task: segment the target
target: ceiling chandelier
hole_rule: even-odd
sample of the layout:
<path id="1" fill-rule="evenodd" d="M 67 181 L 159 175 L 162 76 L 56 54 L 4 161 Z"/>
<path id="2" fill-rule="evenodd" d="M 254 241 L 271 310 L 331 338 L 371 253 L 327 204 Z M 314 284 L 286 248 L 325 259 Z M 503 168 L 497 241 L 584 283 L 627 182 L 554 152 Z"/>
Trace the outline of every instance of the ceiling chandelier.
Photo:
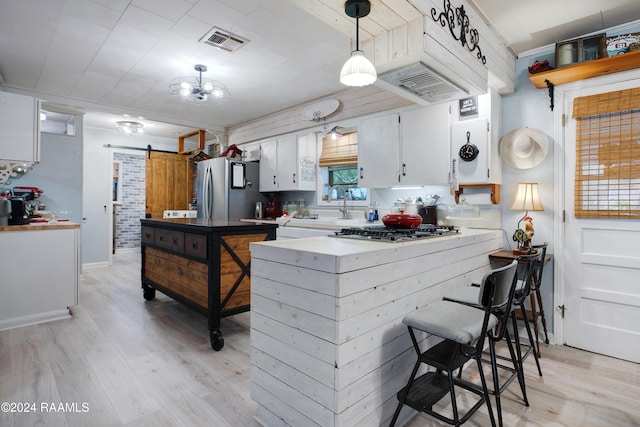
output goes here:
<path id="1" fill-rule="evenodd" d="M 199 64 L 194 66 L 195 71 L 198 72 L 198 76 L 190 76 L 180 77 L 174 80 L 169 86 L 169 93 L 179 97 L 182 101 L 206 106 L 211 105 L 220 105 L 226 102 L 230 99 L 230 94 L 226 86 L 220 82 L 202 77 L 202 73 L 207 71 L 207 66 Z"/>
<path id="2" fill-rule="evenodd" d="M 115 123 L 117 123 L 119 131 L 126 135 L 144 134 L 143 128 L 145 126 L 141 123 L 133 121 L 119 121 Z"/>
<path id="3" fill-rule="evenodd" d="M 364 52 L 359 49 L 359 19 L 368 15 L 370 11 L 370 2 L 367 0 L 348 0 L 345 4 L 345 12 L 348 16 L 356 18 L 356 49 L 352 51 L 351 56 L 343 66 L 340 75 L 340 82 L 347 86 L 365 86 L 374 83 L 377 78 L 377 74 L 374 65 L 364 56 Z"/>

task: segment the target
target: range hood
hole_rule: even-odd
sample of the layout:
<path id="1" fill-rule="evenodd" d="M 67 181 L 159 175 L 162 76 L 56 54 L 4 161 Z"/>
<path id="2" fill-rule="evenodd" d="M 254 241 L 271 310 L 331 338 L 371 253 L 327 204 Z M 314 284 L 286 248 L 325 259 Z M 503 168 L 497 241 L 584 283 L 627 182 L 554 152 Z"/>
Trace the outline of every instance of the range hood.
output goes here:
<path id="1" fill-rule="evenodd" d="M 467 89 L 458 85 L 452 81 L 444 77 L 422 62 L 417 63 L 382 74 L 379 78 L 396 88 L 398 88 L 408 93 L 399 93 L 400 95 L 410 97 L 417 97 L 416 101 L 424 102 L 429 104 L 452 100 L 466 97 L 471 95 L 472 90 Z"/>
<path id="2" fill-rule="evenodd" d="M 488 72 L 486 67 L 479 61 L 467 63 L 449 52 L 439 54 L 432 52 L 418 55 L 389 63 L 379 68 L 376 85 L 419 104 L 428 105 L 455 100 L 486 93 L 488 89 Z"/>
<path id="3" fill-rule="evenodd" d="M 410 2 L 424 14 L 422 18 L 394 31 L 388 32 L 387 37 L 381 38 L 394 47 L 389 56 L 379 55 L 375 64 L 378 75 L 376 85 L 419 104 L 427 105 L 455 100 L 486 93 L 488 88 L 488 70 L 483 53 L 479 54 L 479 49 L 472 52 L 453 36 L 449 28 L 445 28 L 430 16 L 432 5 L 431 0 L 411 0 Z"/>

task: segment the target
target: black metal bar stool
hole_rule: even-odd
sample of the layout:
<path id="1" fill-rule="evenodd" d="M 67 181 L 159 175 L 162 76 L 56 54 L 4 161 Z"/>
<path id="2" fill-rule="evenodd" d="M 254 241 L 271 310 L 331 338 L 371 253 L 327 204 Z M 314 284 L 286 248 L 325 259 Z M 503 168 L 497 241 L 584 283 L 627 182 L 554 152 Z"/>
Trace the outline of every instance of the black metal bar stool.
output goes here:
<path id="1" fill-rule="evenodd" d="M 537 330 L 537 319 L 531 319 L 536 323 L 535 327 L 536 335 L 535 341 L 529 323 L 529 319 L 525 305 L 525 303 L 528 297 L 534 305 L 534 296 L 537 289 L 539 295 L 539 287 L 546 254 L 547 243 L 533 246 L 531 256 L 535 257 L 531 265 L 527 265 L 527 273 L 529 277 L 527 282 L 517 286 L 514 301 L 514 306 L 520 309 L 520 316 L 523 320 L 528 338 L 528 343 L 519 343 L 520 348 L 526 349 L 523 355 L 520 349 L 522 363 L 533 353 L 539 376 L 543 376 L 539 359 L 539 351 L 536 347 L 538 331 Z M 514 328 L 517 328 L 516 313 L 513 313 L 513 318 Z"/>
<path id="2" fill-rule="evenodd" d="M 526 389 L 523 366 L 524 360 L 517 322 L 516 309 L 523 306 L 523 301 L 529 294 L 532 277 L 538 258 L 538 254 L 522 255 L 513 260 L 521 267 L 516 274 L 516 282 L 513 303 L 509 308 L 509 313 L 503 313 L 499 308 L 495 315 L 505 315 L 504 331 L 499 334 L 499 338 L 505 340 L 509 351 L 509 357 L 496 354 L 495 343 L 500 340 L 490 341 L 488 363 L 492 365 L 493 388 L 488 392 L 495 396 L 499 427 L 503 425 L 501 406 L 501 395 L 517 377 L 522 394 L 524 405 L 529 406 Z M 465 305 L 479 308 L 478 299 L 479 285 L 473 283 L 472 285 L 454 290 L 449 294 L 444 296 L 444 300 Z M 511 374 L 501 384 L 499 380 L 498 368 Z M 510 320 L 512 325 L 513 337 L 506 327 Z M 498 363 L 498 359 L 510 362 L 512 366 Z M 530 329 L 527 329 L 530 340 L 531 338 Z M 515 350 L 513 344 L 515 342 Z"/>
<path id="3" fill-rule="evenodd" d="M 548 243 L 532 246 L 532 251 L 540 251 L 540 258 L 539 263 L 534 273 L 533 279 L 531 283 L 530 303 L 531 309 L 531 314 L 524 312 L 523 317 L 533 323 L 536 352 L 538 358 L 541 356 L 539 342 L 539 334 L 538 319 L 541 318 L 545 340 L 545 344 L 549 344 L 548 333 L 540 288 L 541 288 L 544 265 L 546 261 L 546 254 Z"/>
<path id="4" fill-rule="evenodd" d="M 510 264 L 491 271 L 484 276 L 476 302 L 482 308 L 478 308 L 444 300 L 430 304 L 405 316 L 403 323 L 407 325 L 414 349 L 417 355 L 417 360 L 407 384 L 398 394 L 399 402 L 390 424 L 394 426 L 404 405 L 429 414 L 442 421 L 457 426 L 467 421 L 483 404 L 487 405 L 492 426 L 495 426 L 495 420 L 491 406 L 490 397 L 482 367 L 482 351 L 487 337 L 491 343 L 501 339 L 501 334 L 505 331 L 514 296 L 517 277 L 517 260 Z M 458 410 L 455 390 L 456 386 L 480 396 L 475 404 L 461 416 Z M 460 371 L 468 360 L 475 360 L 480 375 L 481 387 L 461 378 Z M 441 342 L 422 352 L 413 330 L 418 330 L 443 338 Z M 448 393 L 451 399 L 452 416 L 449 417 L 433 410 L 433 405 L 442 399 Z M 416 375 L 422 363 L 435 368 L 435 372 L 428 372 L 416 379 Z M 493 313 L 504 313 L 499 317 Z M 497 335 L 494 330 L 499 324 Z"/>

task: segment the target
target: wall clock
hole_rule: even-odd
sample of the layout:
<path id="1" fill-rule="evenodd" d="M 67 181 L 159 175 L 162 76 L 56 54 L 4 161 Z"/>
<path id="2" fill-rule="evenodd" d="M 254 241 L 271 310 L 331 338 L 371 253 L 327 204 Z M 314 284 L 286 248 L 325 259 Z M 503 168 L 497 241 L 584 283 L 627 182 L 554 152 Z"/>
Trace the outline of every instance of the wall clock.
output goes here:
<path id="1" fill-rule="evenodd" d="M 466 133 L 467 138 L 467 142 L 460 148 L 459 152 L 459 156 L 462 161 L 470 162 L 476 159 L 479 153 L 478 147 L 470 142 L 470 132 Z"/>

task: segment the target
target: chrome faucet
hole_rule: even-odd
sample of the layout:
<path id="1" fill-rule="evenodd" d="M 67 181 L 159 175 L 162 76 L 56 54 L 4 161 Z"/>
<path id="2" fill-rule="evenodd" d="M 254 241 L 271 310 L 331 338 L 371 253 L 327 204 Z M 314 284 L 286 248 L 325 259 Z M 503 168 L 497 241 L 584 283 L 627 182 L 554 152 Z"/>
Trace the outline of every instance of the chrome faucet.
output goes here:
<path id="1" fill-rule="evenodd" d="M 338 194 L 337 190 L 342 188 L 343 192 L 343 208 L 338 210 L 342 213 L 342 219 L 350 219 L 351 217 L 350 213 L 348 212 L 347 205 L 347 189 L 341 185 L 334 185 L 330 188 L 330 192 L 329 195 L 330 201 L 333 200 L 332 195 L 334 189 L 336 189 L 336 200 L 338 200 L 337 198 Z"/>

